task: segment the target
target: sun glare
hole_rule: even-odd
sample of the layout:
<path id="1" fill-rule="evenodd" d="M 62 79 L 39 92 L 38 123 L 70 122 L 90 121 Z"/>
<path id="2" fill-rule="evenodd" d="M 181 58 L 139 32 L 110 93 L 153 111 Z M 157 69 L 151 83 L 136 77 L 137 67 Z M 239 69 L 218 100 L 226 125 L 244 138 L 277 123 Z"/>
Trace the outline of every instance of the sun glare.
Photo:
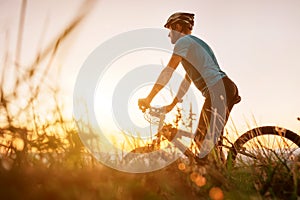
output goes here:
<path id="1" fill-rule="evenodd" d="M 94 97 L 94 112 L 96 117 L 97 125 L 106 137 L 121 149 L 123 149 L 128 137 L 144 142 L 152 138 L 157 131 L 157 125 L 150 125 L 148 121 L 144 118 L 144 114 L 139 110 L 138 103 L 138 99 L 143 98 L 147 96 L 164 66 L 164 63 L 167 63 L 171 55 L 170 53 L 159 50 L 147 50 L 139 50 L 131 52 L 120 57 L 109 65 L 104 73 L 100 75 Z M 184 72 L 179 66 L 172 78 L 165 88 L 160 91 L 151 103 L 151 106 L 160 107 L 170 104 L 177 92 L 179 86 L 184 77 Z M 185 103 L 178 106 L 183 107 L 187 113 L 191 102 L 193 102 L 194 109 L 197 113 L 198 106 L 195 97 L 195 89 L 191 89 L 187 94 Z M 166 122 L 173 123 L 177 111 L 175 107 L 166 117 Z"/>
<path id="2" fill-rule="evenodd" d="M 99 78 L 98 84 L 95 93 L 94 109 L 97 121 L 97 126 L 100 127 L 110 140 L 113 138 L 118 138 L 119 143 L 122 143 L 123 133 L 136 137 L 142 137 L 150 135 L 141 130 L 147 129 L 148 123 L 144 118 L 142 113 L 138 107 L 138 99 L 146 97 L 160 71 L 163 67 L 161 62 L 166 62 L 170 55 L 168 53 L 157 50 L 138 50 L 122 56 L 114 61 Z M 147 74 L 143 74 L 143 68 L 151 68 L 151 65 L 155 67 L 154 73 L 151 75 Z M 138 83 L 132 82 L 133 79 L 140 79 Z M 145 81 L 143 84 L 143 77 L 145 77 Z M 129 80 L 125 79 L 130 75 Z M 158 99 L 160 103 L 162 99 Z"/>

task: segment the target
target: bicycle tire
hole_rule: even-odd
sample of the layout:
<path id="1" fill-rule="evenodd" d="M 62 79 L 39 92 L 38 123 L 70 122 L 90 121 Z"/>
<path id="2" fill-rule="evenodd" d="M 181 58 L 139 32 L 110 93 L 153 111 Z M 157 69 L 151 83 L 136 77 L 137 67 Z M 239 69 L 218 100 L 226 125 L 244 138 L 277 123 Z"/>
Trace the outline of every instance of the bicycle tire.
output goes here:
<path id="1" fill-rule="evenodd" d="M 250 141 L 254 139 L 258 139 L 259 136 L 270 136 L 272 135 L 281 137 L 281 138 L 289 140 L 292 143 L 299 148 L 300 148 L 300 136 L 297 134 L 287 129 L 273 126 L 265 126 L 261 127 L 258 127 L 248 131 L 242 135 L 234 142 L 233 146 L 230 150 L 231 156 L 231 158 L 234 164 L 238 155 L 244 147 L 245 144 Z"/>

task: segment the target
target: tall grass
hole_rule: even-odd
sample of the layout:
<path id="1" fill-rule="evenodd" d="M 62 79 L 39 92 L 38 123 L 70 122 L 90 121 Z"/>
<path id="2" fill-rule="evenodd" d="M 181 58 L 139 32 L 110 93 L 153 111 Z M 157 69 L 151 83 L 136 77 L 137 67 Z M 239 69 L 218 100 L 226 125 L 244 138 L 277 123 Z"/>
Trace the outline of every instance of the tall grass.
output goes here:
<path id="1" fill-rule="evenodd" d="M 55 83 L 55 80 L 48 80 L 49 74 L 59 66 L 54 66 L 54 61 L 58 55 L 61 48 L 63 48 L 63 44 L 68 38 L 72 37 L 72 33 L 78 28 L 95 2 L 92 0 L 86 0 L 75 15 L 68 25 L 42 49 L 36 53 L 31 64 L 23 64 L 20 60 L 22 53 L 23 38 L 27 7 L 27 1 L 23 0 L 21 7 L 18 32 L 16 42 L 15 54 L 10 54 L 9 49 L 9 40 L 7 40 L 6 49 L 3 56 L 4 60 L 3 64 L 0 68 L 1 72 L 0 83 L 0 111 L 1 115 L 0 122 L 0 150 L 1 160 L 0 169 L 5 170 L 35 164 L 51 165 L 59 160 L 65 161 L 61 156 L 71 154 L 78 154 L 84 149 L 77 134 L 75 125 L 72 119 L 66 119 L 62 105 L 59 100 L 60 99 L 59 92 L 60 88 L 55 84 L 49 84 L 49 82 Z M 58 160 L 56 155 L 60 155 Z M 6 37 L 9 37 L 8 32 Z"/>

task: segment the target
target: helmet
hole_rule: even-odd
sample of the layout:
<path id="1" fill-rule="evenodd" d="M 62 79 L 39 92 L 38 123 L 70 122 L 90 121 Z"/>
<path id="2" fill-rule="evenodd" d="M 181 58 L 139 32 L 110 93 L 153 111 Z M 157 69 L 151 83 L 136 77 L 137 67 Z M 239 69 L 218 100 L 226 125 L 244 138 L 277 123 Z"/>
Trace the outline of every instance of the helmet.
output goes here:
<path id="1" fill-rule="evenodd" d="M 167 28 L 171 25 L 177 22 L 182 23 L 189 25 L 190 30 L 193 27 L 194 23 L 194 14 L 190 13 L 177 12 L 177 13 L 172 14 L 168 19 L 165 25 L 163 26 L 166 28 Z"/>

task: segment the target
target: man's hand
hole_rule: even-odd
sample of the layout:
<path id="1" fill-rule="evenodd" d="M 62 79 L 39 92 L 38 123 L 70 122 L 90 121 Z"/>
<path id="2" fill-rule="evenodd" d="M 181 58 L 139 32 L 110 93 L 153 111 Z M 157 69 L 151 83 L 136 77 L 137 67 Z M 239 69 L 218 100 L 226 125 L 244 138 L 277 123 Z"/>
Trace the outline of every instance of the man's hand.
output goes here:
<path id="1" fill-rule="evenodd" d="M 141 98 L 143 99 L 139 99 L 138 102 L 139 109 L 143 110 L 141 111 L 144 112 L 145 112 L 147 108 L 148 109 L 150 106 L 150 100 L 147 98 Z"/>

